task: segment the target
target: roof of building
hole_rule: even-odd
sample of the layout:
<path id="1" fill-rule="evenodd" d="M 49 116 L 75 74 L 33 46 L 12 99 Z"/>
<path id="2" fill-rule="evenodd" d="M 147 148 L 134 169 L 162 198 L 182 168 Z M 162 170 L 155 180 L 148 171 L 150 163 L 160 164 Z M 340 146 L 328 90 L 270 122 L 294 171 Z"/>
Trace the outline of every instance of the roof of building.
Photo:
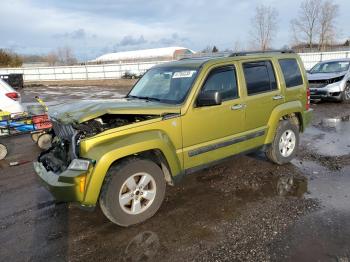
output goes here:
<path id="1" fill-rule="evenodd" d="M 106 54 L 99 57 L 92 61 L 96 62 L 111 61 L 133 60 L 150 58 L 165 57 L 173 57 L 175 52 L 179 50 L 187 50 L 191 53 L 194 53 L 194 51 L 190 49 L 183 47 L 168 47 L 164 48 L 159 48 L 149 49 L 130 51 L 111 53 Z"/>

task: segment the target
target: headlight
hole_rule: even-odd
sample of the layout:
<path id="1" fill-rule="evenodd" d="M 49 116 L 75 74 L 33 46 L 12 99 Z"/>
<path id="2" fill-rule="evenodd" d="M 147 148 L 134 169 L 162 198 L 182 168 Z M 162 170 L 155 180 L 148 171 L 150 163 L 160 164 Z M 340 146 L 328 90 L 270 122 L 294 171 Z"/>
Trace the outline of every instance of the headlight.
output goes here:
<path id="1" fill-rule="evenodd" d="M 89 169 L 90 162 L 89 160 L 79 159 L 73 159 L 73 160 L 70 164 L 68 168 L 69 170 L 86 171 Z"/>
<path id="2" fill-rule="evenodd" d="M 336 83 L 342 81 L 344 79 L 345 75 L 337 77 L 336 77 L 329 80 L 328 79 L 328 84 Z"/>

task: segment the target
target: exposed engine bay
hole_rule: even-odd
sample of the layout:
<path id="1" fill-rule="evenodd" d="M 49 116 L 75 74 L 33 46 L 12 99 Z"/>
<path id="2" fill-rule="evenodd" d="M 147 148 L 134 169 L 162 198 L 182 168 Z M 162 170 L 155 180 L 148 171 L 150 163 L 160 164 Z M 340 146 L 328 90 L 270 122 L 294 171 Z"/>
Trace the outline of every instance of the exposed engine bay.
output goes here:
<path id="1" fill-rule="evenodd" d="M 158 115 L 115 115 L 108 114 L 101 116 L 83 123 L 72 126 L 79 132 L 80 132 L 83 137 L 90 137 L 100 133 L 106 130 L 123 126 L 143 121 L 158 117 Z"/>
<path id="2" fill-rule="evenodd" d="M 160 117 L 157 115 L 117 115 L 105 114 L 94 119 L 78 124 L 62 124 L 52 118 L 54 137 L 52 147 L 46 151 L 42 152 L 38 159 L 44 166 L 47 170 L 56 173 L 60 173 L 67 169 L 70 163 L 73 159 L 78 157 L 77 154 L 79 151 L 77 147 L 81 139 L 94 136 L 106 130 L 123 126 Z"/>

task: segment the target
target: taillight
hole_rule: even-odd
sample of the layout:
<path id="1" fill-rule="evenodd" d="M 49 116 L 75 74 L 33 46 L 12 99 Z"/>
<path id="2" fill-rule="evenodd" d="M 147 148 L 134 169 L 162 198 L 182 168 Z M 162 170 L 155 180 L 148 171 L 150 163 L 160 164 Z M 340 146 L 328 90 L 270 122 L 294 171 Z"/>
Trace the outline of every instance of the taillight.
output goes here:
<path id="1" fill-rule="evenodd" d="M 6 93 L 5 95 L 10 98 L 17 101 L 19 98 L 20 97 L 18 93 L 16 92 L 9 92 L 11 93 Z"/>
<path id="2" fill-rule="evenodd" d="M 307 99 L 306 106 L 306 110 L 309 110 L 310 108 L 310 90 L 308 86 L 307 91 Z"/>

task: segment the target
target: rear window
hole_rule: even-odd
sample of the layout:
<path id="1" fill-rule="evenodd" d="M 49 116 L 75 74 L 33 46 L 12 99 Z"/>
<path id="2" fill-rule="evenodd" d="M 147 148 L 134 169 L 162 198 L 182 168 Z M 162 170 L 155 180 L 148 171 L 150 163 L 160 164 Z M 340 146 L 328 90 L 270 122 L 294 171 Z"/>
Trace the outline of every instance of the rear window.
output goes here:
<path id="1" fill-rule="evenodd" d="M 243 63 L 243 67 L 247 88 L 248 95 L 252 95 L 265 92 L 271 91 L 277 89 L 277 85 L 275 75 L 271 61 L 259 61 L 257 62 L 253 62 Z"/>
<path id="2" fill-rule="evenodd" d="M 288 88 L 298 86 L 303 84 L 303 80 L 300 69 L 296 60 L 297 59 L 280 59 L 279 62 L 282 72 L 283 73 L 287 89 Z"/>

